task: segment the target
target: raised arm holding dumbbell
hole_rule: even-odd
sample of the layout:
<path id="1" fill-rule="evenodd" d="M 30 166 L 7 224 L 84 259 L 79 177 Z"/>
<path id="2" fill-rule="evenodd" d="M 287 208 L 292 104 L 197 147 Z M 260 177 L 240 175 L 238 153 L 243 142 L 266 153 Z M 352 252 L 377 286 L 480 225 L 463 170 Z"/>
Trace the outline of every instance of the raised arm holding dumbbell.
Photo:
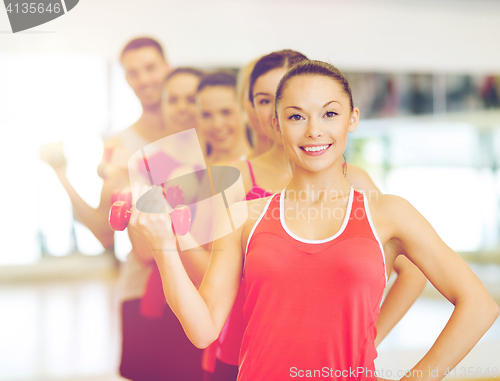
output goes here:
<path id="1" fill-rule="evenodd" d="M 109 212 L 111 195 L 117 189 L 123 189 L 128 183 L 128 172 L 126 167 L 119 168 L 104 157 L 100 165 L 101 169 L 107 167 L 106 172 L 112 172 L 112 176 L 104 176 L 99 206 L 96 208 L 91 207 L 77 192 L 68 179 L 66 172 L 66 160 L 63 153 L 61 142 L 55 144 L 51 143 L 43 146 L 40 151 L 40 158 L 52 167 L 56 174 L 58 179 L 70 198 L 74 211 L 78 219 L 89 229 L 105 248 L 112 249 L 114 244 L 113 233 L 107 221 L 107 217 Z M 113 170 L 109 169 L 113 166 Z"/>

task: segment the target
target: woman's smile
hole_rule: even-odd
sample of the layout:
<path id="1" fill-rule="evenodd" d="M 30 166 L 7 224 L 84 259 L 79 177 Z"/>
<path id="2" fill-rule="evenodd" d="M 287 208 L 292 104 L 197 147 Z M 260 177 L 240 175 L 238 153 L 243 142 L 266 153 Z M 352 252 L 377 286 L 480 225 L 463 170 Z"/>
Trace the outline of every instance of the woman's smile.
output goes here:
<path id="1" fill-rule="evenodd" d="M 332 146 L 331 142 L 330 144 L 318 144 L 312 145 L 312 144 L 301 146 L 300 147 L 304 152 L 306 154 L 310 156 L 318 156 L 323 154 Z"/>

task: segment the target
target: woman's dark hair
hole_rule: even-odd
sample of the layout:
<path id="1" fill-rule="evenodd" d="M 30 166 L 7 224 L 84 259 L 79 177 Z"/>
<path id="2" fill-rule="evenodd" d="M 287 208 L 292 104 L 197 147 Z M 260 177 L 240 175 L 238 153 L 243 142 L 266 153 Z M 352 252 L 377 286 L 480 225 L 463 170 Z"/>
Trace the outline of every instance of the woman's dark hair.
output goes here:
<path id="1" fill-rule="evenodd" d="M 198 69 L 189 67 L 179 67 L 169 73 L 165 79 L 164 84 L 168 83 L 170 79 L 177 75 L 182 74 L 190 74 L 195 76 L 199 78 L 202 78 L 205 74 L 204 72 Z"/>
<path id="2" fill-rule="evenodd" d="M 230 87 L 235 89 L 237 80 L 235 72 L 220 70 L 215 72 L 207 74 L 203 76 L 199 84 L 197 89 L 197 93 L 201 92 L 204 88 L 209 87 L 219 86 Z"/>
<path id="3" fill-rule="evenodd" d="M 306 56 L 298 52 L 287 49 L 268 54 L 259 59 L 255 65 L 250 76 L 249 97 L 250 102 L 253 104 L 253 91 L 255 83 L 259 77 L 274 69 L 281 68 L 288 69 L 300 61 L 307 60 Z"/>
<path id="4" fill-rule="evenodd" d="M 313 60 L 303 60 L 295 65 L 287 71 L 280 81 L 276 92 L 275 105 L 275 115 L 277 119 L 277 108 L 283 94 L 285 88 L 290 79 L 299 76 L 312 76 L 317 75 L 327 77 L 332 79 L 338 83 L 347 97 L 349 98 L 351 111 L 354 109 L 351 89 L 347 80 L 341 71 L 332 65 L 321 61 Z"/>

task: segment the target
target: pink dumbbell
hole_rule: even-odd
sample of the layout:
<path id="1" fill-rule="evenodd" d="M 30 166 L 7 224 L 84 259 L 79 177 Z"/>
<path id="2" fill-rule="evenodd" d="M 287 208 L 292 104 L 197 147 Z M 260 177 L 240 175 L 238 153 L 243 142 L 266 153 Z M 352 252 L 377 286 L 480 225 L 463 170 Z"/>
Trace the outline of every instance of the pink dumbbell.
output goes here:
<path id="1" fill-rule="evenodd" d="M 179 235 L 184 235 L 189 232 L 191 221 L 191 212 L 188 206 L 182 205 L 184 202 L 182 191 L 178 186 L 170 186 L 163 193 L 169 205 L 176 207 L 171 211 L 169 212 L 172 220 L 172 227 L 177 226 L 177 230 L 174 229 L 175 233 Z M 109 215 L 109 223 L 112 230 L 117 231 L 123 231 L 128 225 L 131 213 L 131 192 L 113 192 L 112 196 L 112 206 Z"/>

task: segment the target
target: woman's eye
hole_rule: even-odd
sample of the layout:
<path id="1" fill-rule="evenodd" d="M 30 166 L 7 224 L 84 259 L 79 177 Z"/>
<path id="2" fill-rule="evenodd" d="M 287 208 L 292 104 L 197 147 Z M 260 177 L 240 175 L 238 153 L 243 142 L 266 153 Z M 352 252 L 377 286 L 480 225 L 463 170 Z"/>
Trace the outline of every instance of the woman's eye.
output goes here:
<path id="1" fill-rule="evenodd" d="M 299 114 L 295 114 L 293 115 L 292 115 L 288 118 L 289 120 L 298 121 L 302 119 L 302 116 L 298 115 Z"/>
<path id="2" fill-rule="evenodd" d="M 326 112 L 325 116 L 328 118 L 331 118 L 337 115 L 338 114 L 332 111 L 328 111 L 330 112 Z"/>
<path id="3" fill-rule="evenodd" d="M 270 100 L 266 99 L 263 99 L 259 101 L 259 105 L 265 105 L 270 103 Z"/>

